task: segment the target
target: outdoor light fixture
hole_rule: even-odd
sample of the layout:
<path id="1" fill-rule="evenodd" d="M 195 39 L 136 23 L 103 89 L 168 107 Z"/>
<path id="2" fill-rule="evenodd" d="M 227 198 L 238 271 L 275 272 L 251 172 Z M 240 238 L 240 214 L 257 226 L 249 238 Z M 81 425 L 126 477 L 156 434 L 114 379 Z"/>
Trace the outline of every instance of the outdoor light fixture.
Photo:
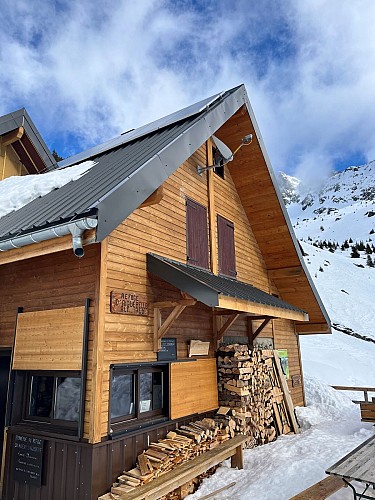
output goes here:
<path id="1" fill-rule="evenodd" d="M 235 154 L 239 151 L 241 147 L 245 145 L 249 145 L 252 141 L 253 136 L 250 134 L 242 138 L 241 144 L 236 148 L 233 153 L 228 146 L 214 135 L 212 136 L 212 140 L 219 152 L 223 161 L 223 163 L 219 165 L 218 163 L 205 167 L 197 166 L 197 171 L 200 176 L 204 172 L 219 166 L 223 166 L 227 164 L 234 159 Z"/>

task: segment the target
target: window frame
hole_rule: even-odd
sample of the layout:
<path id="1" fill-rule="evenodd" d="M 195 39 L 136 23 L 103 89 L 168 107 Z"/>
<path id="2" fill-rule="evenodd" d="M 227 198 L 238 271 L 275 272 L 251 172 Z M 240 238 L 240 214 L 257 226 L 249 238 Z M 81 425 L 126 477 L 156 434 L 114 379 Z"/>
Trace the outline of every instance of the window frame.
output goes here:
<path id="1" fill-rule="evenodd" d="M 22 416 L 22 423 L 28 423 L 34 425 L 48 425 L 50 429 L 58 432 L 71 431 L 78 431 L 82 414 L 82 384 L 83 382 L 81 372 L 77 371 L 62 371 L 40 370 L 32 370 L 25 372 L 26 396 L 23 401 Z M 57 398 L 57 385 L 58 379 L 63 377 L 68 378 L 76 378 L 81 380 L 81 385 L 78 403 L 79 403 L 79 410 L 78 417 L 76 421 L 55 418 Z M 53 377 L 52 408 L 51 412 L 53 416 L 47 417 L 35 416 L 30 414 L 30 410 L 32 393 L 32 387 L 33 377 L 44 377 Z"/>
<path id="2" fill-rule="evenodd" d="M 108 426 L 110 434 L 118 430 L 137 427 L 138 428 L 152 423 L 156 420 L 165 419 L 169 418 L 169 363 L 152 363 L 149 364 L 111 365 L 110 370 L 109 401 Z M 131 374 L 134 376 L 133 383 L 134 412 L 132 414 L 115 417 L 111 417 L 112 409 L 112 384 L 114 376 L 119 375 L 126 375 Z M 140 412 L 140 375 L 146 373 L 162 373 L 162 408 L 153 410 Z"/>
<path id="3" fill-rule="evenodd" d="M 219 149 L 213 145 L 212 146 L 212 158 L 214 166 L 213 170 L 216 175 L 222 179 L 225 180 L 225 168 L 224 159 L 222 155 L 220 153 Z M 214 162 L 217 161 L 217 163 Z"/>

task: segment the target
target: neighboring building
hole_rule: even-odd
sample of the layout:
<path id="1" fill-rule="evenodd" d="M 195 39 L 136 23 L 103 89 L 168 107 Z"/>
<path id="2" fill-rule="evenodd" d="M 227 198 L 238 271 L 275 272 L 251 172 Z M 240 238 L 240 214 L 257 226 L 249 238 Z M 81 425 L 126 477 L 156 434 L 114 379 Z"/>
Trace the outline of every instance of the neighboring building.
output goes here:
<path id="1" fill-rule="evenodd" d="M 153 440 L 174 428 L 178 422 L 191 420 L 218 408 L 215 349 L 222 336 L 253 343 L 255 334 L 272 339 L 275 348 L 288 350 L 291 395 L 296 406 L 305 404 L 298 334 L 329 333 L 331 324 L 307 271 L 282 201 L 244 86 L 238 86 L 59 163 L 59 167 L 69 167 L 88 160 L 96 162 L 84 175 L 0 218 L 0 350 L 2 395 L 6 389 L 7 371 L 12 366 L 7 413 L 3 404 L 1 412 L 8 432 L 2 462 L 5 499 L 89 499 L 105 492 L 122 469 L 133 465 L 138 454 Z M 15 471 L 19 443 L 29 446 L 28 439 L 34 440 L 36 472 Z M 229 164 L 222 166 L 219 139 L 234 151 L 250 133 L 253 141 L 240 149 Z M 190 340 L 209 342 L 208 355 L 188 357 Z M 215 156 L 218 166 L 198 174 L 197 167 L 211 166 Z M 43 157 L 53 161 L 47 148 Z M 11 129 L 0 134 L 14 134 Z"/>

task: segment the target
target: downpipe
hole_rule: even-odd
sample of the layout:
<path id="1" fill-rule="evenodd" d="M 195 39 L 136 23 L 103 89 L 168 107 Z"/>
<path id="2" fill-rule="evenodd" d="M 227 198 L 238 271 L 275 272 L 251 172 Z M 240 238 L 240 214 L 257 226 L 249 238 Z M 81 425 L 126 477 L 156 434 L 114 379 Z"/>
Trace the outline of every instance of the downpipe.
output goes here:
<path id="1" fill-rule="evenodd" d="M 72 236 L 72 247 L 75 255 L 80 258 L 84 256 L 83 241 L 83 234 L 85 230 L 96 228 L 98 222 L 96 218 L 87 217 L 76 221 L 61 225 L 38 231 L 25 235 L 8 239 L 7 241 L 0 242 L 0 251 L 4 252 L 5 251 L 26 246 L 30 244 L 37 243 L 58 237 L 62 237 L 71 234 Z"/>

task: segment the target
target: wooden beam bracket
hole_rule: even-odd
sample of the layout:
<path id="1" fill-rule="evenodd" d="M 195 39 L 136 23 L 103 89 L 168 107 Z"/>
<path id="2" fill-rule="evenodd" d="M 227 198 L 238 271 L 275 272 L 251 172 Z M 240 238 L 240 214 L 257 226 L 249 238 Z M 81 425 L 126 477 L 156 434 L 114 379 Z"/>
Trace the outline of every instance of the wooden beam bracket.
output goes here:
<path id="1" fill-rule="evenodd" d="M 7 133 L 2 136 L 1 144 L 4 148 L 22 138 L 22 137 L 24 133 L 24 127 L 20 127 L 16 129 Z"/>
<path id="2" fill-rule="evenodd" d="M 154 312 L 154 352 L 159 352 L 161 349 L 161 340 L 164 335 L 168 332 L 172 325 L 182 313 L 186 307 L 195 305 L 197 301 L 194 299 L 182 299 L 178 301 L 172 301 L 156 302 L 153 304 Z M 164 322 L 162 322 L 161 315 L 161 310 L 165 308 L 170 308 L 173 307 L 173 309 Z"/>
<path id="3" fill-rule="evenodd" d="M 241 314 L 239 313 L 234 313 L 236 314 L 231 314 L 224 324 L 221 328 L 217 330 L 216 339 L 217 344 L 223 337 L 226 331 L 231 327 Z"/>

